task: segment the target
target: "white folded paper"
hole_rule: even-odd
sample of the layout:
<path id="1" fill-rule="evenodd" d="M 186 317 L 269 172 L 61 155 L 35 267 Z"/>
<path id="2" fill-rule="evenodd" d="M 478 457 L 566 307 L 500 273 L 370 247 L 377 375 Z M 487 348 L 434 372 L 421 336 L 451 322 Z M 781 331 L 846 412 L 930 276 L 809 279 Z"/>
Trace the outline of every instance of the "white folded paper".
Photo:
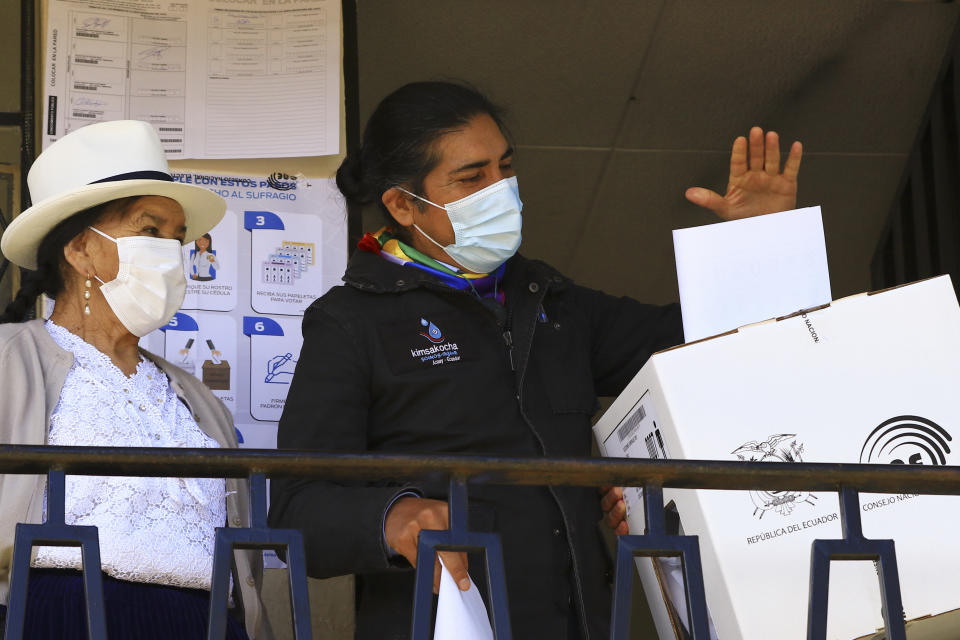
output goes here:
<path id="1" fill-rule="evenodd" d="M 685 340 L 689 342 L 726 332 L 742 326 L 829 303 L 832 299 L 820 206 L 673 231 Z"/>
<path id="2" fill-rule="evenodd" d="M 687 607 L 682 560 L 678 557 L 658 557 L 656 560 L 660 567 L 670 603 L 674 606 L 685 629 L 689 632 L 689 615 Z M 713 621 L 708 612 L 708 630 L 711 640 L 719 640 Z"/>
<path id="3" fill-rule="evenodd" d="M 440 586 L 434 636 L 434 640 L 494 640 L 486 608 L 477 588 L 472 580 L 469 590 L 461 591 L 447 569 L 443 565 Z"/>

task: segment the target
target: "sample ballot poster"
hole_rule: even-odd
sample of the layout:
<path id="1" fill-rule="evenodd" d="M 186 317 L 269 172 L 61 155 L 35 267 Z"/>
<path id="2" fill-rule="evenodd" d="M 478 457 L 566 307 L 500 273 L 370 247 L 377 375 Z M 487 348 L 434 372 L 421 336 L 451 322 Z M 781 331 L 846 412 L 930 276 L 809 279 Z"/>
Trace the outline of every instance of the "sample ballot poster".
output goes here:
<path id="1" fill-rule="evenodd" d="M 145 120 L 154 124 L 169 158 L 231 158 L 329 155 L 339 153 L 340 51 L 340 0 L 47 0 L 47 16 L 43 148 L 72 130 L 96 122 L 119 119 Z"/>
<path id="2" fill-rule="evenodd" d="M 204 382 L 232 413 L 242 448 L 275 448 L 277 426 L 300 353 L 302 315 L 312 301 L 340 282 L 347 260 L 347 221 L 345 205 L 332 179 L 288 179 L 284 176 L 257 177 L 174 173 L 175 181 L 203 186 L 223 196 L 229 205 L 222 221 L 207 234 L 183 247 L 184 269 L 188 285 L 183 307 L 166 326 L 143 337 L 141 346 L 162 356 Z"/>

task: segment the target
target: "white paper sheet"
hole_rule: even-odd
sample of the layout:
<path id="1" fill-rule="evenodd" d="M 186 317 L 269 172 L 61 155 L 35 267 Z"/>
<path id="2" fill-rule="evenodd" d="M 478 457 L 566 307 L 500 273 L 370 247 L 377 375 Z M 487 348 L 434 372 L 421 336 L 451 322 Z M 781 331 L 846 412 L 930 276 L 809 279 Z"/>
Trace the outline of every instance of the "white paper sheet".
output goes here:
<path id="1" fill-rule="evenodd" d="M 747 324 L 785 315 L 801 310 L 828 303 L 832 300 L 820 206 L 673 231 L 674 243 L 685 339 L 689 342 L 722 333 Z"/>
<path id="2" fill-rule="evenodd" d="M 156 128 L 169 158 L 232 158 L 324 155 L 339 153 L 340 55 L 340 2 L 336 0 L 297 0 L 293 3 L 272 0 L 48 0 L 43 146 L 86 124 L 115 119 L 149 120 Z"/>
<path id="3" fill-rule="evenodd" d="M 682 562 L 679 557 L 661 557 L 656 559 L 662 573 L 669 601 L 674 607 L 685 629 L 689 632 L 689 614 L 687 609 Z M 712 618 L 708 610 L 708 631 L 710 640 L 719 640 Z"/>
<path id="4" fill-rule="evenodd" d="M 494 637 L 485 606 L 477 588 L 472 581 L 469 590 L 461 591 L 447 569 L 443 565 L 438 601 L 434 640 L 493 640 Z"/>

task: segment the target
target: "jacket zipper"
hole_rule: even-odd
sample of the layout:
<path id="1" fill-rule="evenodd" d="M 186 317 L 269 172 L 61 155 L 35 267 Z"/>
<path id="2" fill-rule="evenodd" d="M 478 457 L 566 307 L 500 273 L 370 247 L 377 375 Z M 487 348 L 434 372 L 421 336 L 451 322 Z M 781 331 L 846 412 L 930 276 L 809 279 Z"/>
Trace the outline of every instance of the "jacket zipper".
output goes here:
<path id="1" fill-rule="evenodd" d="M 507 350 L 511 369 L 512 373 L 516 371 L 515 361 L 513 356 L 514 350 L 514 346 L 512 338 L 512 334 L 509 329 L 505 329 L 502 334 Z"/>
<path id="2" fill-rule="evenodd" d="M 590 631 L 586 621 L 585 609 L 579 568 L 576 553 L 573 547 L 570 535 L 571 529 L 567 516 L 559 499 L 552 486 L 546 487 L 554 500 L 560 512 L 567 533 L 566 538 L 573 568 L 576 594 L 579 605 L 578 612 L 584 640 L 590 640 Z M 523 384 L 527 367 L 526 364 L 521 372 L 518 388 L 517 398 L 519 411 L 524 420 L 537 440 L 545 456 L 546 448 L 543 439 L 524 411 L 522 401 Z M 530 331 L 530 337 L 526 349 L 524 362 L 528 364 L 533 335 L 537 322 L 536 316 Z M 545 285 L 541 288 L 542 292 L 537 302 L 539 310 L 542 305 L 549 285 Z M 513 366 L 512 347 L 512 335 L 511 338 L 510 350 L 511 360 Z"/>
<path id="3" fill-rule="evenodd" d="M 503 335 L 504 341 L 507 347 L 508 354 L 511 370 L 511 372 L 516 372 L 516 367 L 514 357 L 514 345 L 512 335 L 512 319 L 513 313 L 512 308 L 507 311 L 507 317 L 504 323 Z"/>
<path id="4" fill-rule="evenodd" d="M 559 510 L 565 527 L 568 550 L 570 554 L 574 573 L 575 590 L 579 605 L 578 612 L 578 617 L 580 621 L 584 640 L 590 640 L 590 631 L 586 620 L 585 609 L 580 572 L 575 551 L 570 538 L 571 529 L 567 516 L 559 499 L 553 487 L 547 487 Z M 528 427 L 534 435 L 542 451 L 546 456 L 546 449 L 543 439 L 523 409 L 522 398 L 522 392 L 526 369 L 525 365 L 521 372 L 516 396 L 520 413 Z M 516 370 L 514 355 L 514 346 L 511 329 L 512 325 L 512 310 L 508 315 L 502 334 L 507 349 L 512 372 Z M 534 331 L 538 320 L 535 315 L 530 331 L 530 337 L 524 354 L 525 358 L 524 362 L 528 362 Z M 542 305 L 550 283 L 545 283 L 541 288 L 541 292 L 537 302 L 538 310 Z M 431 283 L 424 283 L 425 288 L 446 293 L 451 293 L 450 288 L 431 286 Z"/>
<path id="5" fill-rule="evenodd" d="M 515 351 L 511 328 L 512 326 L 512 309 L 507 315 L 506 319 L 501 327 L 500 323 L 495 319 L 495 323 L 501 331 L 501 336 L 506 347 L 511 371 L 516 373 L 516 362 L 514 356 Z M 436 286 L 431 283 L 423 283 L 424 288 L 448 295 L 459 295 L 463 292 L 445 287 L 440 287 Z M 490 312 L 475 298 L 470 298 L 488 313 Z"/>

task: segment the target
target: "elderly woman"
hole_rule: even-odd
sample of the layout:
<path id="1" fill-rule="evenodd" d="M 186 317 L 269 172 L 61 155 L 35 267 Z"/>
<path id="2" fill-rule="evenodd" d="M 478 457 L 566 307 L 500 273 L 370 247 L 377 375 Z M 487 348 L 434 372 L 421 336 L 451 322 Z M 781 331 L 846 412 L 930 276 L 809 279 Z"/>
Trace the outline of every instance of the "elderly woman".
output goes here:
<path id="1" fill-rule="evenodd" d="M 207 232 L 224 216 L 224 199 L 202 188 L 172 182 L 158 137 L 148 123 L 120 120 L 86 127 L 61 138 L 37 159 L 27 179 L 35 203 L 12 223 L 0 241 L 0 249 L 12 262 L 34 271 L 0 318 L 0 387 L 5 390 L 0 409 L 0 443 L 82 446 L 236 447 L 231 414 L 199 381 L 163 359 L 138 349 L 138 338 L 166 324 L 180 306 L 186 287 L 180 247 Z M 98 526 L 109 635 L 114 638 L 204 638 L 208 611 L 215 528 L 247 521 L 248 488 L 237 480 L 68 476 L 66 483 L 66 523 Z M 31 562 L 25 636 L 32 639 L 85 637 L 85 610 L 79 549 L 40 547 Z M 16 523 L 44 520 L 45 488 L 43 476 L 0 476 L 0 604 L 8 600 L 10 558 Z M 238 553 L 234 602 L 242 605 L 243 621 L 230 616 L 228 638 L 268 638 L 270 628 L 262 618 L 258 590 L 262 569 L 256 552 Z M 50 321 L 23 319 L 41 291 L 56 300 Z"/>

